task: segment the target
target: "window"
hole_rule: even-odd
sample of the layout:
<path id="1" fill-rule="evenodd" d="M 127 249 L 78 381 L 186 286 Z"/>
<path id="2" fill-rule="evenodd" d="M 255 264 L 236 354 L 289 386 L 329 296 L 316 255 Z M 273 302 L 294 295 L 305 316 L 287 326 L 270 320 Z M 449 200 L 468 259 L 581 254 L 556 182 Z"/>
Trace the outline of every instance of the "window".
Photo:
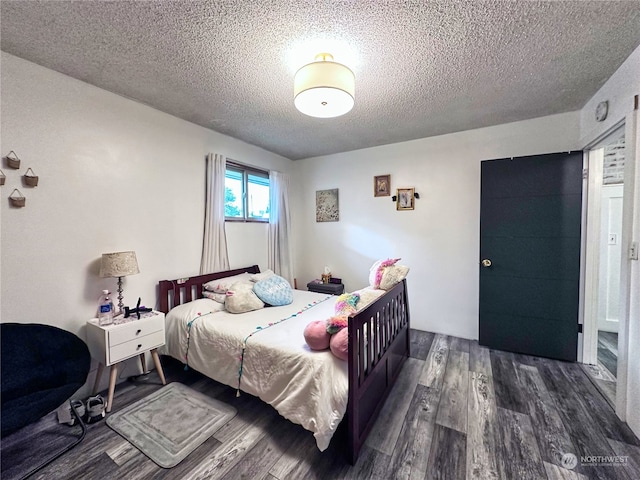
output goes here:
<path id="1" fill-rule="evenodd" d="M 227 162 L 225 181 L 225 216 L 227 220 L 258 221 L 269 221 L 269 176 L 268 172 L 255 169 L 238 164 Z"/>

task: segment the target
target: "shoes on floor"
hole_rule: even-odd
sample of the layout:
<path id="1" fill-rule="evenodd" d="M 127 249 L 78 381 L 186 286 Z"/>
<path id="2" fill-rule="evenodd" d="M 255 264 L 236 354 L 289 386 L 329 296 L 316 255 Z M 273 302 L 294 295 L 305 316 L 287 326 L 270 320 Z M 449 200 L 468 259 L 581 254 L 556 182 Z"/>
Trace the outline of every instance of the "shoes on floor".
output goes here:
<path id="1" fill-rule="evenodd" d="M 79 400 L 70 400 L 70 406 L 73 411 L 71 423 L 68 425 L 74 425 L 80 421 L 84 420 L 86 412 L 85 406 L 83 402 Z"/>
<path id="2" fill-rule="evenodd" d="M 101 395 L 97 395 L 88 398 L 86 402 L 86 423 L 91 424 L 102 420 L 105 416 L 106 403 Z"/>
<path id="3" fill-rule="evenodd" d="M 77 424 L 77 423 L 85 418 L 86 411 L 84 402 L 80 400 L 74 400 L 72 399 L 60 406 L 57 410 L 58 422 L 61 424 L 66 424 L 72 426 Z"/>

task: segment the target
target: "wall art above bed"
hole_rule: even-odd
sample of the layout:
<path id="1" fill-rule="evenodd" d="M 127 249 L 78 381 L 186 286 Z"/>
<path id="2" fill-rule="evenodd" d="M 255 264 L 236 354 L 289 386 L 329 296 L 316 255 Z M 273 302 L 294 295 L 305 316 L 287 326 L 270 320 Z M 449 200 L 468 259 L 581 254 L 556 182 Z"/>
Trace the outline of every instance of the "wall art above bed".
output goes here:
<path id="1" fill-rule="evenodd" d="M 338 189 L 331 189 L 327 190 L 322 190 L 316 191 L 316 222 L 326 222 L 339 221 L 339 204 Z"/>

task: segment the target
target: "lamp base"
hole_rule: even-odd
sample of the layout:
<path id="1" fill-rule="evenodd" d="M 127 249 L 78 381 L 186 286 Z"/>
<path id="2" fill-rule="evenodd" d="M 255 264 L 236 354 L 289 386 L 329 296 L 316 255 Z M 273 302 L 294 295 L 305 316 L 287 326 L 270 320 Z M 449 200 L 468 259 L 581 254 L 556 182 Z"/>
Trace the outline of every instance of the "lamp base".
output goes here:
<path id="1" fill-rule="evenodd" d="M 118 290 L 117 288 L 118 296 L 118 314 L 120 314 L 124 312 L 123 294 L 122 283 L 122 278 L 124 277 L 118 277 Z"/>

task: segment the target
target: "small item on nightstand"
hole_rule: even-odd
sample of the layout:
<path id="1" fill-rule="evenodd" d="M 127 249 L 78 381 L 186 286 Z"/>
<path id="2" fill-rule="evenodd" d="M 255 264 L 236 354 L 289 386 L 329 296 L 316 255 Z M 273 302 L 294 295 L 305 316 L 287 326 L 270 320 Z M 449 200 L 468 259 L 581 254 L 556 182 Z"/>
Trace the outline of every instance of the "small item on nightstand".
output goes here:
<path id="1" fill-rule="evenodd" d="M 124 318 L 130 318 L 128 317 L 134 314 L 137 316 L 137 319 L 140 319 L 140 314 L 143 313 L 149 312 L 153 309 L 149 308 L 147 308 L 144 306 L 140 307 L 141 299 L 139 296 L 136 307 L 132 309 L 126 306 L 124 308 L 125 312 L 124 314 Z"/>
<path id="2" fill-rule="evenodd" d="M 329 282 L 331 278 L 331 272 L 328 266 L 325 266 L 324 269 L 324 273 L 321 275 L 322 283 L 326 284 L 329 283 Z"/>
<path id="3" fill-rule="evenodd" d="M 100 326 L 112 325 L 114 318 L 114 307 L 113 302 L 111 298 L 109 290 L 103 290 L 99 301 L 98 318 L 98 322 Z"/>

